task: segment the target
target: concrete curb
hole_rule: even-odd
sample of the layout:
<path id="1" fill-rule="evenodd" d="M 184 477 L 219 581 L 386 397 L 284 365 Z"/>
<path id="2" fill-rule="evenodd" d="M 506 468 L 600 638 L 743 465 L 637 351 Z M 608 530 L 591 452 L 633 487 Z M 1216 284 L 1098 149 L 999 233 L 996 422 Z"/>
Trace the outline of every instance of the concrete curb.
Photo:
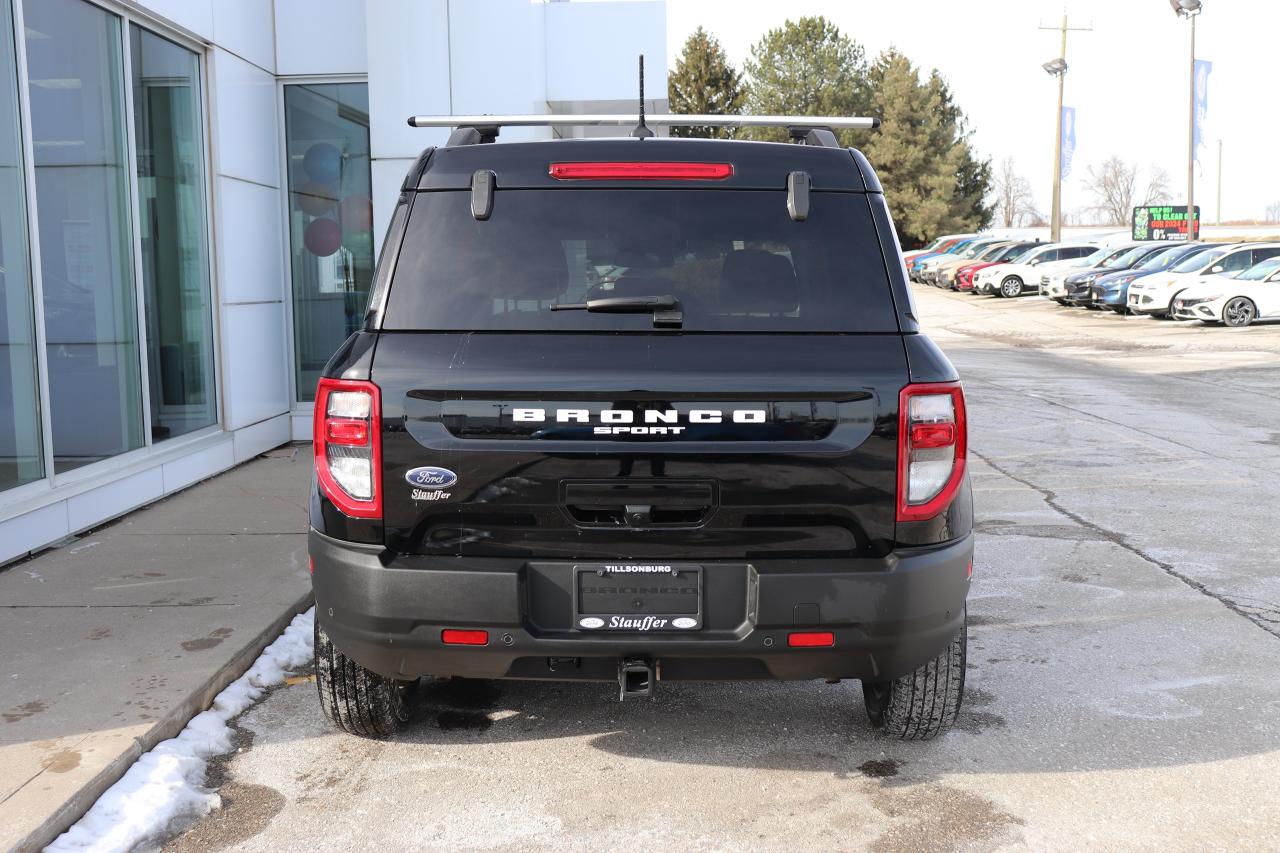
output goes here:
<path id="1" fill-rule="evenodd" d="M 68 829 L 88 811 L 103 793 L 119 780 L 138 758 L 161 742 L 176 736 L 194 716 L 211 707 L 213 700 L 222 690 L 248 670 L 266 647 L 279 636 L 296 615 L 308 609 L 313 604 L 313 595 L 309 590 L 268 626 L 239 648 L 215 674 L 164 715 L 141 737 L 135 738 L 129 746 L 15 846 L 17 851 L 39 851 Z"/>

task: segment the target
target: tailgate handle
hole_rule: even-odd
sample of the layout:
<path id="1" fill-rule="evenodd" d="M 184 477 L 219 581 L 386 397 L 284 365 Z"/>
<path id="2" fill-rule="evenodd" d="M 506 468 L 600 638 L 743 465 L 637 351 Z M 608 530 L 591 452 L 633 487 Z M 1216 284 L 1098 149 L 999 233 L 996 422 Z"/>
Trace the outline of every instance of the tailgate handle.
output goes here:
<path id="1" fill-rule="evenodd" d="M 563 503 L 570 516 L 581 526 L 669 527 L 696 526 L 705 522 L 715 504 L 715 492 L 712 484 L 699 482 L 647 483 L 627 483 L 611 482 L 563 484 Z"/>

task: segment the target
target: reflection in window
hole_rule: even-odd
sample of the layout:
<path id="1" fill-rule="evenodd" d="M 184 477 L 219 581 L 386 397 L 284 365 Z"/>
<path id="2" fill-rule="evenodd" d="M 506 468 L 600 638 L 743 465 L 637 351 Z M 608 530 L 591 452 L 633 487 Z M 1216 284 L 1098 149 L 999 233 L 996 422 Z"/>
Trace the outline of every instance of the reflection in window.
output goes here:
<path id="1" fill-rule="evenodd" d="M 22 165 L 13 23 L 9 3 L 0 1 L 0 491 L 43 477 L 38 405 L 38 395 L 25 198 L 25 185 Z"/>
<path id="2" fill-rule="evenodd" d="M 215 423 L 213 362 L 198 58 L 193 52 L 131 24 L 130 35 L 141 239 L 141 283 L 144 289 L 151 429 L 153 441 L 183 434 Z"/>
<path id="3" fill-rule="evenodd" d="M 361 327 L 374 264 L 370 184 L 367 84 L 336 84 L 294 85 L 285 86 L 286 137 L 295 352 L 298 400 L 313 401 L 317 379 L 330 356 L 349 335 Z"/>
<path id="4" fill-rule="evenodd" d="M 82 0 L 24 0 L 32 126 L 55 470 L 59 472 L 140 447 L 143 443 L 135 294 L 132 282 L 132 248 L 129 232 L 128 178 L 124 138 L 121 20 Z"/>

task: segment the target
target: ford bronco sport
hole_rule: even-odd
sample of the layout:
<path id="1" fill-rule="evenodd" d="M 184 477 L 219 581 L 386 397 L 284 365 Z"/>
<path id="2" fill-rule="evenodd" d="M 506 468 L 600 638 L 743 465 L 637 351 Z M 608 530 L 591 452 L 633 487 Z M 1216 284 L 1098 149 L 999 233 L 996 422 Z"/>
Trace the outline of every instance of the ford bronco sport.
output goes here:
<path id="1" fill-rule="evenodd" d="M 364 324 L 328 362 L 316 394 L 309 546 L 316 603 L 316 673 L 324 712 L 341 730 L 385 737 L 404 721 L 413 686 L 424 676 L 617 681 L 622 698 L 650 695 L 660 681 L 734 679 L 860 679 L 871 723 L 897 738 L 927 738 L 948 728 L 959 711 L 965 676 L 966 600 L 972 567 L 972 504 L 967 474 L 965 401 L 955 369 L 919 328 L 889 210 L 878 178 L 860 151 L 839 147 L 833 134 L 795 118 L 794 144 L 666 138 L 571 139 L 491 144 L 501 121 L 457 128 L 446 146 L 426 150 L 406 176 L 382 249 Z"/>

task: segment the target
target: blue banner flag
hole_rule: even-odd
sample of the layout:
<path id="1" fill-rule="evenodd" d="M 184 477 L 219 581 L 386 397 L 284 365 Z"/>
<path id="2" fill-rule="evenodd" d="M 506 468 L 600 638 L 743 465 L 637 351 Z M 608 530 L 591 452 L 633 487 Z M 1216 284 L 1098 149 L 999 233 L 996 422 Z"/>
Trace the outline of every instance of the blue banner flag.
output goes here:
<path id="1" fill-rule="evenodd" d="M 1212 70 L 1212 62 L 1204 60 L 1195 60 L 1194 83 L 1195 87 L 1194 98 L 1193 146 L 1195 154 L 1195 161 L 1199 163 L 1199 155 L 1202 144 L 1202 126 L 1207 114 L 1207 99 L 1208 77 Z"/>
<path id="2" fill-rule="evenodd" d="M 1061 176 L 1064 180 L 1070 174 L 1076 144 L 1075 125 L 1075 108 L 1063 106 L 1062 110 L 1061 125 L 1062 129 L 1061 152 Z"/>

